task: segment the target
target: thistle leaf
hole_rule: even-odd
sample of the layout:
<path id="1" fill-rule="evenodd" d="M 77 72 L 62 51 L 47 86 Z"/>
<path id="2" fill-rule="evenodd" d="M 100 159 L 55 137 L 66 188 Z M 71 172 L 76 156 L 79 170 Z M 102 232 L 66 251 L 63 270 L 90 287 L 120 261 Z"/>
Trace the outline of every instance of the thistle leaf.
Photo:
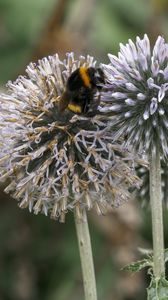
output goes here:
<path id="1" fill-rule="evenodd" d="M 122 268 L 122 270 L 127 271 L 134 273 L 141 271 L 142 269 L 148 267 L 152 267 L 153 265 L 152 258 L 150 257 L 148 258 L 146 258 L 133 263 L 129 264 Z"/>
<path id="2" fill-rule="evenodd" d="M 151 283 L 147 290 L 147 300 L 167 300 L 168 298 L 168 281 L 163 277 L 158 280 L 153 277 L 151 281 Z"/>

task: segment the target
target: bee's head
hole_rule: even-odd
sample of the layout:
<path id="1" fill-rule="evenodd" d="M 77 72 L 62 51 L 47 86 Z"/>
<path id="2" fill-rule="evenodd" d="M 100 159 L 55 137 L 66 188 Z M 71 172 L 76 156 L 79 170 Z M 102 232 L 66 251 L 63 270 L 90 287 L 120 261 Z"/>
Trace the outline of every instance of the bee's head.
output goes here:
<path id="1" fill-rule="evenodd" d="M 105 78 L 104 73 L 101 68 L 97 68 L 89 67 L 88 69 L 88 73 L 91 80 L 91 83 L 97 87 L 98 87 L 105 83 Z"/>

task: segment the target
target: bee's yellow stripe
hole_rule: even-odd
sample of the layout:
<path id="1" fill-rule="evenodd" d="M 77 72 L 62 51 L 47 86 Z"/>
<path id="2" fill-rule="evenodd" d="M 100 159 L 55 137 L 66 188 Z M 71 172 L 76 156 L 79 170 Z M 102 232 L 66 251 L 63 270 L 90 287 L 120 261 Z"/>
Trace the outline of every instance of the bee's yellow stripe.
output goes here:
<path id="1" fill-rule="evenodd" d="M 91 87 L 89 75 L 88 76 L 87 69 L 89 68 L 84 67 L 80 67 L 79 71 L 80 73 L 80 75 L 86 87 Z"/>
<path id="2" fill-rule="evenodd" d="M 68 109 L 74 112 L 75 113 L 81 113 L 82 111 L 82 110 L 81 106 L 74 104 L 68 104 Z"/>

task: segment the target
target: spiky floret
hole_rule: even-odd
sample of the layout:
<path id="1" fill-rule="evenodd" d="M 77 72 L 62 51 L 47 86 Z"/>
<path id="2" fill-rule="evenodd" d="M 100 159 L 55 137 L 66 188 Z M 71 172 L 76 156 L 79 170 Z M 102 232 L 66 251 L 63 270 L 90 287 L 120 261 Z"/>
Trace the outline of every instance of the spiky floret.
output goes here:
<path id="1" fill-rule="evenodd" d="M 166 157 L 168 153 L 168 45 L 161 36 L 159 36 L 152 50 L 151 48 L 149 40 L 146 34 L 145 34 L 143 39 L 136 37 L 136 43 L 133 43 L 130 39 L 126 45 L 120 44 L 120 51 L 117 57 L 109 53 L 110 65 L 103 65 L 103 68 L 108 78 L 108 82 L 107 87 L 109 91 L 109 104 L 105 111 L 109 110 L 115 114 L 115 124 L 119 126 L 116 135 L 118 137 L 124 134 L 127 140 L 127 144 L 132 144 L 135 150 L 145 150 L 148 152 L 151 148 L 154 152 L 155 150 L 156 143 L 159 143 L 161 153 Z"/>
<path id="2" fill-rule="evenodd" d="M 57 54 L 38 61 L 37 65 L 32 63 L 26 68 L 27 77 L 20 76 L 14 83 L 8 82 L 8 94 L 0 94 L 0 127 L 1 131 L 0 142 L 0 181 L 10 178 L 10 184 L 4 189 L 20 202 L 20 207 L 28 207 L 36 213 L 41 212 L 48 214 L 53 218 L 61 217 L 63 221 L 66 211 L 76 209 L 81 216 L 83 208 L 91 209 L 93 207 L 100 213 L 114 205 L 118 205 L 129 198 L 128 187 L 139 182 L 128 162 L 133 163 L 132 156 L 122 149 L 119 142 L 112 143 L 112 136 L 108 124 L 110 119 L 106 116 L 96 115 L 92 118 L 80 115 L 76 115 L 67 110 L 61 115 L 58 108 L 59 99 L 64 91 L 68 76 L 80 66 L 95 66 L 95 60 L 89 56 L 75 59 L 73 53 L 68 53 L 65 60 L 61 61 Z"/>

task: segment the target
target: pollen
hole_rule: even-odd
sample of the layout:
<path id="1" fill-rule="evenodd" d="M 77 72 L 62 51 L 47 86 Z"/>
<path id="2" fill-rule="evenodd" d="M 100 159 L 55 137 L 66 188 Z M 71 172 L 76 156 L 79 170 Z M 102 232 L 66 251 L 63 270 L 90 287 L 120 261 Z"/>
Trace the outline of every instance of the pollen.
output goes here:
<path id="1" fill-rule="evenodd" d="M 68 107 L 69 110 L 75 113 L 81 113 L 82 111 L 82 110 L 81 106 L 74 104 L 69 104 Z"/>

